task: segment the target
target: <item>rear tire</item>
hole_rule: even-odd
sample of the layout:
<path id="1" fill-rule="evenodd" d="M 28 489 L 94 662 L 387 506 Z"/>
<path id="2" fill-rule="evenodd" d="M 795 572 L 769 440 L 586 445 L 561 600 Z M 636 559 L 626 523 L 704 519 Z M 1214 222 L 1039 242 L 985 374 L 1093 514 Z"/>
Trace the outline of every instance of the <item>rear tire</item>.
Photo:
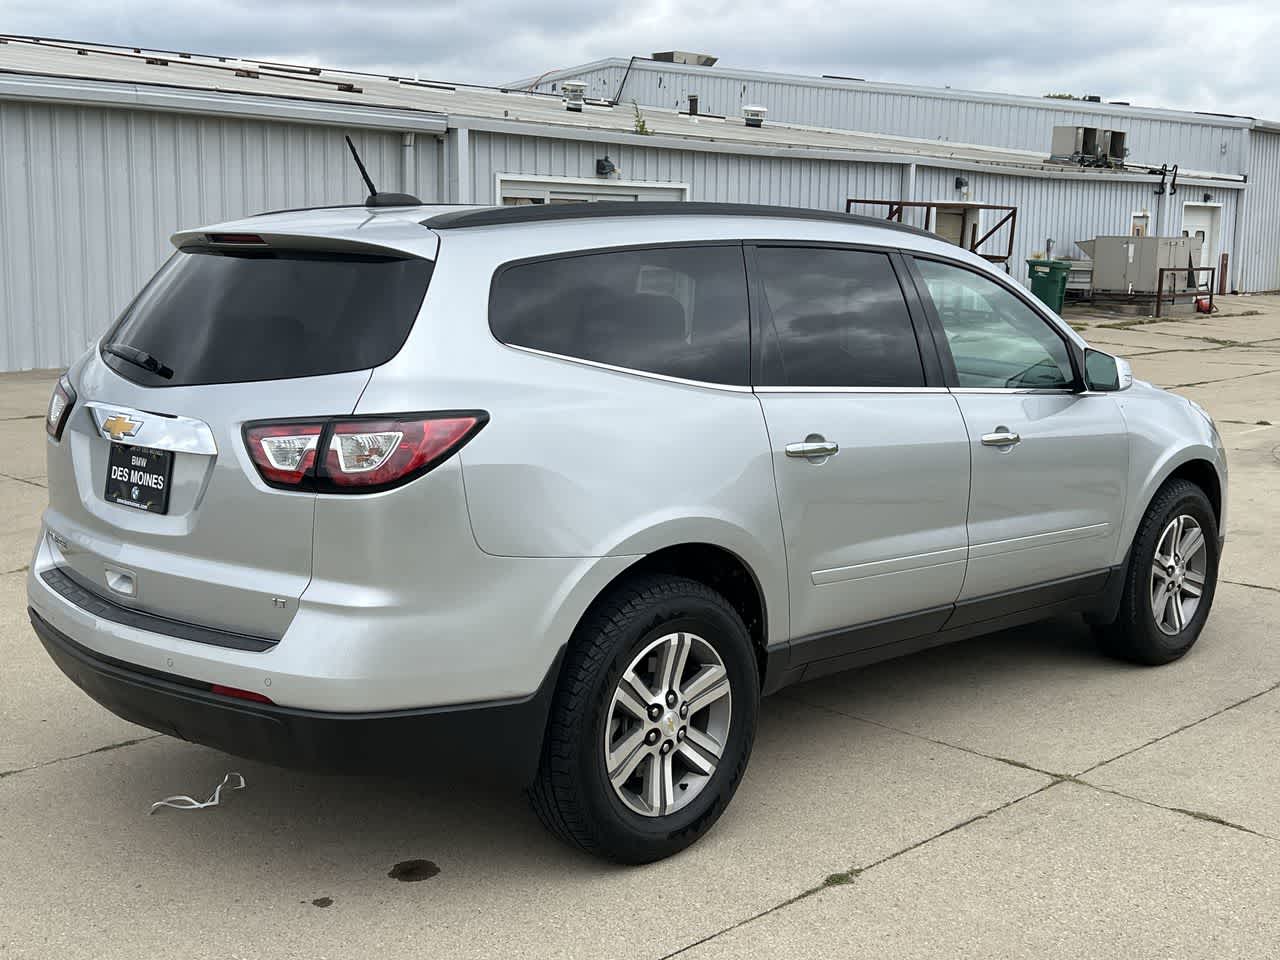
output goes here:
<path id="1" fill-rule="evenodd" d="M 1208 616 L 1216 590 L 1219 558 L 1218 528 L 1211 503 L 1199 487 L 1185 480 L 1172 480 L 1159 490 L 1140 523 L 1132 546 L 1119 613 L 1114 622 L 1095 628 L 1105 649 L 1114 656 L 1141 664 L 1154 665 L 1169 663 L 1185 655 L 1196 642 Z"/>
<path id="2" fill-rule="evenodd" d="M 529 792 L 533 808 L 550 832 L 586 851 L 622 863 L 639 864 L 665 858 L 692 844 L 712 827 L 731 799 L 745 770 L 753 744 L 759 703 L 759 676 L 752 641 L 739 615 L 721 595 L 699 582 L 676 576 L 644 575 L 624 583 L 597 601 L 574 633 L 552 707 L 539 771 Z"/>

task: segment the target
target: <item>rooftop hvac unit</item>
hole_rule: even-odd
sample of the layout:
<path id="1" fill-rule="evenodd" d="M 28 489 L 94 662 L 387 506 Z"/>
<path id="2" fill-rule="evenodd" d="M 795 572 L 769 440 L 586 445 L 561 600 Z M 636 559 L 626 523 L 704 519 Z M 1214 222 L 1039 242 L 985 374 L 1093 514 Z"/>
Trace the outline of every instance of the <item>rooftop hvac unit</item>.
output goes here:
<path id="1" fill-rule="evenodd" d="M 718 58 L 709 54 L 684 51 L 667 51 L 665 52 L 655 52 L 651 55 L 651 59 L 657 61 L 708 67 L 712 66 L 717 62 Z"/>
<path id="2" fill-rule="evenodd" d="M 566 99 L 566 109 L 572 112 L 581 112 L 583 108 L 586 86 L 586 82 L 571 80 L 562 82 L 561 87 Z"/>
<path id="3" fill-rule="evenodd" d="M 1087 166 L 1122 167 L 1128 152 L 1125 143 L 1126 137 L 1124 132 L 1090 127 L 1064 126 L 1054 126 L 1049 160 L 1060 163 Z"/>

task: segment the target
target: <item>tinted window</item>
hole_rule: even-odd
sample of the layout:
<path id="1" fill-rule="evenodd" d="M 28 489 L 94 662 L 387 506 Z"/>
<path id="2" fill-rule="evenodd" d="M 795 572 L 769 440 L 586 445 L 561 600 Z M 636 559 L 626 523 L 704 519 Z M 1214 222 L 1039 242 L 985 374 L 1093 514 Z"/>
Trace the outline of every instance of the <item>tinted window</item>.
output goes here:
<path id="1" fill-rule="evenodd" d="M 186 249 L 171 257 L 104 340 L 145 352 L 174 371 L 169 380 L 111 355 L 103 357 L 119 374 L 149 386 L 221 383 L 303 377 L 371 368 L 390 360 L 402 347 L 421 305 L 431 275 L 432 263 L 417 259 L 281 251 L 245 253 Z"/>
<path id="2" fill-rule="evenodd" d="M 742 252 L 738 246 L 702 246 L 694 247 L 617 251 L 524 263 L 502 270 L 494 280 L 489 321 L 494 335 L 503 342 L 582 359 L 659 374 L 714 383 L 747 384 L 749 372 L 748 309 Z"/>
<path id="3" fill-rule="evenodd" d="M 956 367 L 960 387 L 1031 388 L 1068 388 L 1074 380 L 1067 345 L 1040 315 L 1002 285 L 973 271 L 933 261 L 916 260 L 941 321 Z"/>
<path id="4" fill-rule="evenodd" d="M 850 250 L 788 247 L 761 247 L 756 254 L 764 294 L 761 384 L 767 385 L 798 386 L 910 387 L 924 385 L 922 364 L 904 297 L 887 255 Z"/>

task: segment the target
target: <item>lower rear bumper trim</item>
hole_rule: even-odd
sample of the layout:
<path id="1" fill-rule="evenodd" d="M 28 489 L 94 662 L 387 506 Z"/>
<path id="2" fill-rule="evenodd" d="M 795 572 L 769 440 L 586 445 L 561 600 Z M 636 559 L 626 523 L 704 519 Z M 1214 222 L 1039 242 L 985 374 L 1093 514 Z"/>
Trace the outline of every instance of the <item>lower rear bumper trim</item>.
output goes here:
<path id="1" fill-rule="evenodd" d="M 439 763 L 468 767 L 527 785 L 535 774 L 563 649 L 548 670 L 537 691 L 523 699 L 443 707 L 357 713 L 334 713 L 244 701 L 211 692 L 210 685 L 142 668 L 101 655 L 74 641 L 29 607 L 28 613 L 36 634 L 57 666 L 90 697 L 123 719 L 166 734 L 219 749 L 233 755 L 289 767 L 350 771 L 424 769 Z"/>
<path id="2" fill-rule="evenodd" d="M 40 573 L 40 577 L 49 588 L 71 603 L 103 619 L 140 629 L 198 642 L 249 652 L 262 652 L 272 649 L 277 641 L 179 621 L 121 605 L 82 585 L 60 568 L 53 567 Z"/>

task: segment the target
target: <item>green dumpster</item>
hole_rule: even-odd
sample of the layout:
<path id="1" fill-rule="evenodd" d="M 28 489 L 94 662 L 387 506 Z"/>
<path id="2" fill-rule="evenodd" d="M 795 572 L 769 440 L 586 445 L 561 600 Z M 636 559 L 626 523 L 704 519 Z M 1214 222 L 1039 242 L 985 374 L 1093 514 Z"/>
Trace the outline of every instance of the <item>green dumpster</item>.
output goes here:
<path id="1" fill-rule="evenodd" d="M 1069 262 L 1061 260 L 1027 259 L 1032 293 L 1052 310 L 1058 313 L 1062 310 L 1070 268 Z"/>

